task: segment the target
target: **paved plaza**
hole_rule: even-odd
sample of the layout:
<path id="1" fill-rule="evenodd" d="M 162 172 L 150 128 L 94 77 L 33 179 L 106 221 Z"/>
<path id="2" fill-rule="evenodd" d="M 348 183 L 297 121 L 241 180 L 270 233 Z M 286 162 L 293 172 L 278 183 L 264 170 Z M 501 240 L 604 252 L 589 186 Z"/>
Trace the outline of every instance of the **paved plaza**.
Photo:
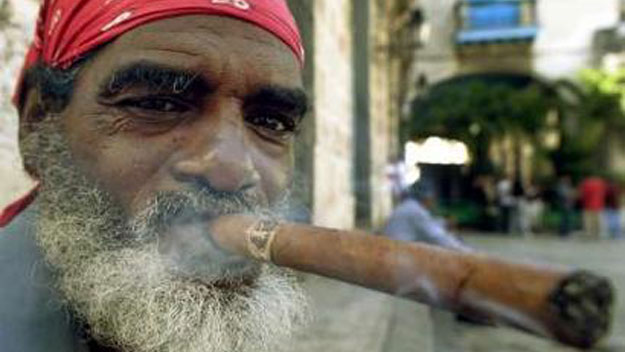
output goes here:
<path id="1" fill-rule="evenodd" d="M 432 310 L 419 304 L 349 285 L 313 276 L 305 277 L 305 283 L 313 298 L 313 305 L 316 315 L 313 325 L 299 337 L 292 351 L 305 352 L 345 352 L 349 351 L 372 352 L 540 352 L 546 351 L 561 352 L 577 351 L 558 344 L 506 328 L 490 328 L 457 323 L 451 314 Z M 561 240 L 548 236 L 526 239 L 471 234 L 464 238 L 475 247 L 490 253 L 512 259 L 523 261 L 556 263 L 593 270 L 611 278 L 618 292 L 617 305 L 612 333 L 594 352 L 625 352 L 625 241 L 618 242 L 608 241 L 595 242 L 576 239 Z"/>

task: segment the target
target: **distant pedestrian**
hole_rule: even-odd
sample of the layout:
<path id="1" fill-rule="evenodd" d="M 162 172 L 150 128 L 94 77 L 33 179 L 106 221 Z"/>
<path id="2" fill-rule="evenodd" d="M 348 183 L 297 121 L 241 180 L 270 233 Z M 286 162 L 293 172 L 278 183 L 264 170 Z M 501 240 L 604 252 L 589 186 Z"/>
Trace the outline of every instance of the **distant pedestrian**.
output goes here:
<path id="1" fill-rule="evenodd" d="M 621 238 L 622 234 L 622 230 L 620 212 L 620 194 L 621 192 L 619 186 L 615 182 L 611 182 L 607 187 L 605 201 L 605 205 L 604 216 L 607 227 L 608 232 L 611 238 L 616 239 Z"/>
<path id="2" fill-rule="evenodd" d="M 473 181 L 470 198 L 477 206 L 478 215 L 477 216 L 477 228 L 482 231 L 494 231 L 498 230 L 497 226 L 498 212 L 495 185 L 491 177 L 487 175 L 477 175 Z"/>
<path id="3" fill-rule="evenodd" d="M 561 237 L 568 237 L 573 228 L 573 223 L 575 211 L 576 191 L 574 187 L 570 175 L 563 175 L 558 180 L 556 187 L 556 202 L 560 215 L 559 233 Z"/>
<path id="4" fill-rule="evenodd" d="M 531 235 L 530 225 L 529 208 L 525 188 L 521 179 L 517 178 L 513 183 L 512 192 L 513 203 L 511 215 L 511 221 L 509 233 L 514 234 L 519 234 L 526 237 Z"/>
<path id="5" fill-rule="evenodd" d="M 514 203 L 514 199 L 512 195 L 512 183 L 510 179 L 505 176 L 501 177 L 496 185 L 497 206 L 498 210 L 498 230 L 503 233 L 507 233 L 510 231 L 511 215 L 512 210 Z"/>
<path id="6" fill-rule="evenodd" d="M 527 213 L 528 220 L 527 220 L 530 232 L 533 233 L 538 232 L 542 230 L 542 219 L 544 211 L 544 204 L 541 190 L 537 185 L 530 184 L 527 191 L 526 195 L 527 203 Z"/>
<path id="7" fill-rule="evenodd" d="M 454 235 L 447 230 L 443 219 L 436 218 L 431 212 L 434 203 L 434 196 L 432 191 L 420 189 L 414 186 L 403 191 L 401 201 L 391 214 L 385 228 L 384 233 L 389 237 L 396 240 L 406 241 L 423 242 L 455 250 L 465 251 L 470 249 L 465 245 Z"/>
<path id="8" fill-rule="evenodd" d="M 601 238 L 604 232 L 604 228 L 602 216 L 605 205 L 605 197 L 607 189 L 606 183 L 601 177 L 592 176 L 585 179 L 581 184 L 579 188 L 579 194 L 583 209 L 583 216 L 584 232 L 588 237 L 597 239 Z"/>

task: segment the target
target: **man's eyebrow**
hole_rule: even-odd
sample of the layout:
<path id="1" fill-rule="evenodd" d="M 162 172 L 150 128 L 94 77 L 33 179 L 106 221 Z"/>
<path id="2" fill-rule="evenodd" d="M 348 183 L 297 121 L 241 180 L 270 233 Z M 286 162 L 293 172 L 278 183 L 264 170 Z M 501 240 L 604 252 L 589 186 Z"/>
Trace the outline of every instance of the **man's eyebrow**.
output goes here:
<path id="1" fill-rule="evenodd" d="M 259 88 L 254 92 L 245 97 L 245 105 L 261 105 L 274 107 L 287 110 L 297 115 L 304 116 L 309 108 L 309 100 L 305 91 L 300 88 L 291 88 L 274 85 L 267 85 Z"/>
<path id="2" fill-rule="evenodd" d="M 152 91 L 175 94 L 181 94 L 191 91 L 212 90 L 212 85 L 203 77 L 199 73 L 195 73 L 189 70 L 172 68 L 161 64 L 145 61 L 139 61 L 122 67 L 118 69 L 104 80 L 99 89 L 99 96 L 108 97 L 115 95 L 132 86 L 143 86 Z"/>

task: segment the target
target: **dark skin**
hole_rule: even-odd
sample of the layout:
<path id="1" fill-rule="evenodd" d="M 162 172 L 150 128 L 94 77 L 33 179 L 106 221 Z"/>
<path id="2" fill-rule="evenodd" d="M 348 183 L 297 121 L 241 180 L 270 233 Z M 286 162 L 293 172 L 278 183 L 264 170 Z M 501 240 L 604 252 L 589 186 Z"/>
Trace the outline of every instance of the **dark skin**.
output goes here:
<path id="1" fill-rule="evenodd" d="M 307 105 L 301 79 L 301 67 L 292 51 L 275 36 L 251 24 L 233 19 L 214 16 L 183 16 L 150 23 L 126 33 L 102 49 L 84 68 L 77 79 L 74 95 L 69 105 L 60 115 L 76 163 L 116 199 L 130 217 L 157 193 L 167 191 L 196 190 L 204 186 L 220 193 L 251 192 L 267 206 L 276 201 L 289 184 L 293 165 L 293 141 Z M 22 136 L 30 131 L 29 111 L 34 111 L 36 92 L 29 95 L 22 116 Z"/>

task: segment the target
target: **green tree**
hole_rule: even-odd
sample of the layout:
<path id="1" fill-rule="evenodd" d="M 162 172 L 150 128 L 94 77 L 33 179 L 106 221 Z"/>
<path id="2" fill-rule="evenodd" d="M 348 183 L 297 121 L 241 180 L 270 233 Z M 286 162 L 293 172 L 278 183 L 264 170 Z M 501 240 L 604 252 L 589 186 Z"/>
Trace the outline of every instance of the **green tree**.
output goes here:
<path id="1" fill-rule="evenodd" d="M 561 147 L 553 153 L 552 157 L 558 171 L 579 178 L 589 174 L 608 173 L 606 158 L 609 152 L 608 147 L 612 138 L 625 138 L 625 118 L 623 112 L 625 108 L 625 70 L 620 70 L 616 72 L 594 69 L 587 69 L 580 72 L 580 81 L 581 92 L 578 102 L 568 109 L 572 111 L 562 122 L 560 128 L 562 139 Z"/>
<path id="2" fill-rule="evenodd" d="M 522 141 L 529 141 L 538 146 L 542 144 L 539 137 L 547 125 L 546 115 L 554 104 L 549 95 L 536 85 L 531 85 L 521 88 L 506 84 L 491 84 L 481 81 L 473 81 L 469 83 L 445 85 L 434 89 L 413 104 L 413 116 L 406 128 L 413 139 L 419 139 L 433 135 L 462 141 L 467 145 L 474 161 L 474 167 L 478 168 L 478 172 L 488 170 L 490 148 L 493 142 L 504 137 L 511 137 L 515 144 L 515 159 L 518 166 L 520 162 Z"/>

